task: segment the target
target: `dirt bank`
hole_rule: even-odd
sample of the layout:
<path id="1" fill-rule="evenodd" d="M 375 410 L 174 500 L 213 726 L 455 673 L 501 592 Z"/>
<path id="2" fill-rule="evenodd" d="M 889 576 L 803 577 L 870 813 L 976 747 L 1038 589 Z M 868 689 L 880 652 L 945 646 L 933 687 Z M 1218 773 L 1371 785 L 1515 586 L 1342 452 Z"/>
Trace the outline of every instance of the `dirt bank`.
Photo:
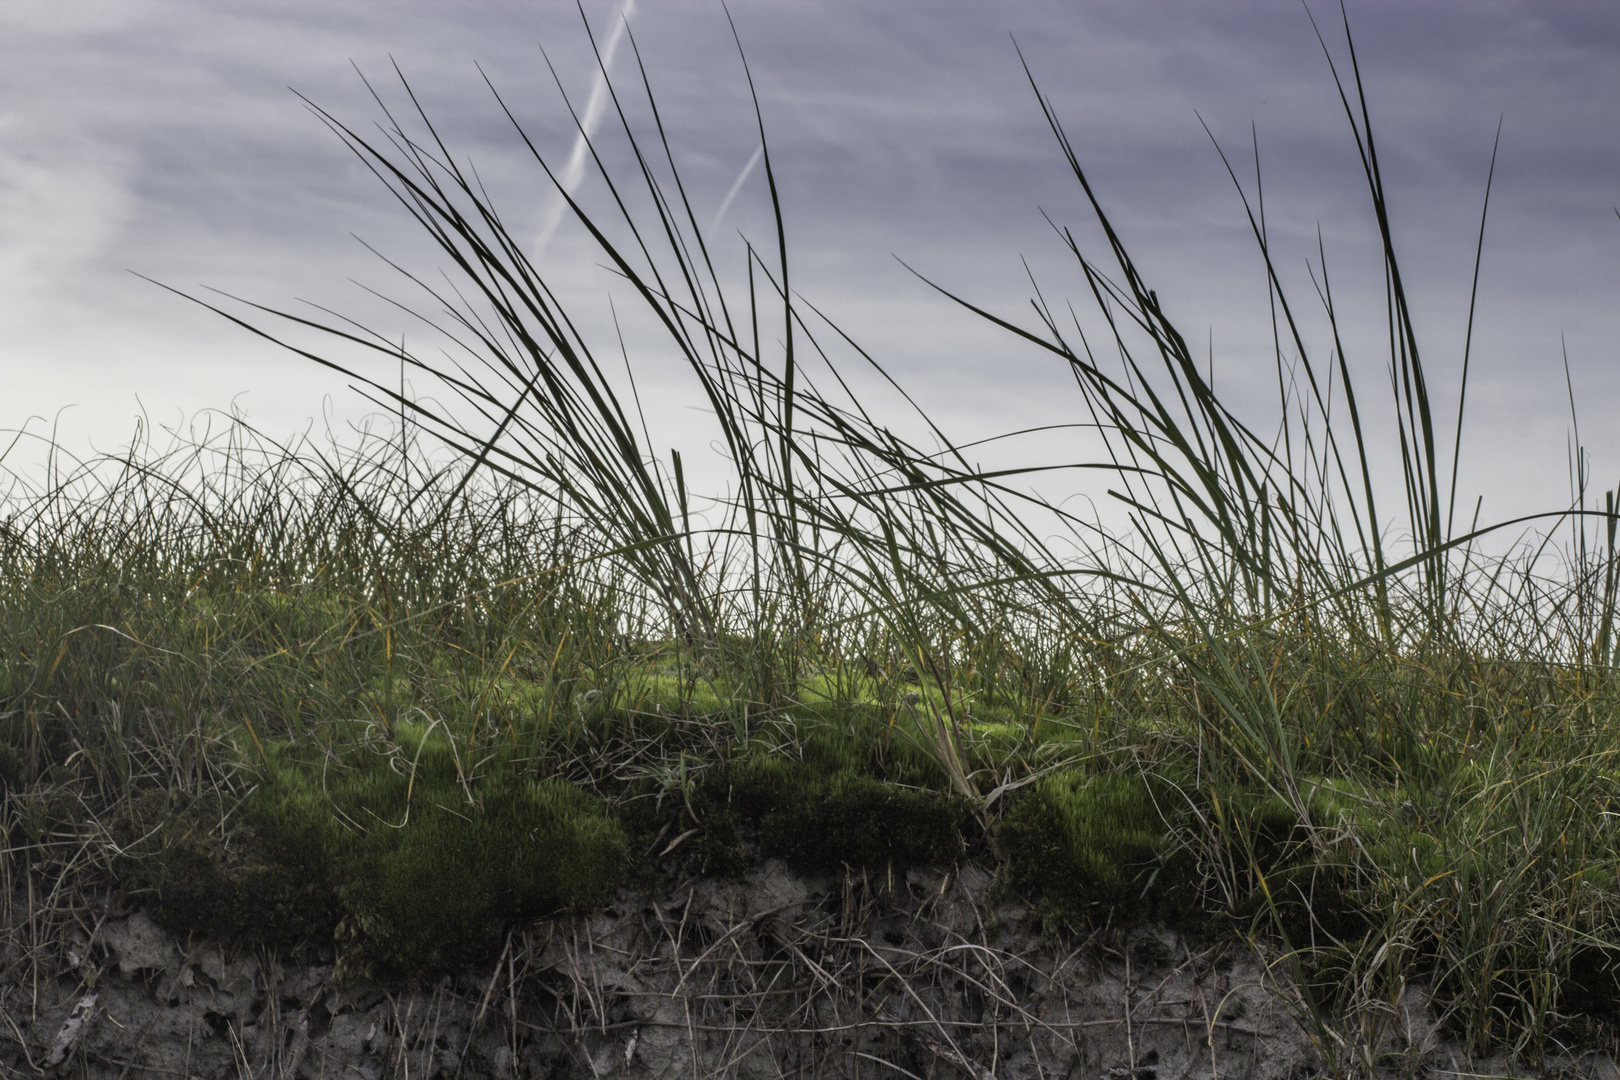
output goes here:
<path id="1" fill-rule="evenodd" d="M 1199 947 L 1166 930 L 1043 935 L 1036 919 L 1019 907 L 988 903 L 989 875 L 970 867 L 945 874 L 915 871 L 900 880 L 807 879 L 769 861 L 739 881 L 700 879 L 655 895 L 626 891 L 594 916 L 554 919 L 512 934 L 498 965 L 430 986 L 393 987 L 334 979 L 331 955 L 278 956 L 177 939 L 139 913 L 85 911 L 81 925 L 19 967 L 31 983 L 10 987 L 0 1037 L 0 1066 L 10 1075 L 364 1078 L 660 1077 L 1049 1078 L 1176 1080 L 1193 1077 L 1302 1078 L 1373 1064 L 1392 1075 L 1527 1074 L 1620 1078 L 1611 1059 L 1588 1055 L 1540 1064 L 1472 1061 L 1437 1032 L 1420 989 L 1409 988 L 1380 1014 L 1341 1019 L 1332 1033 L 1314 1029 L 1280 965 L 1237 943 Z"/>

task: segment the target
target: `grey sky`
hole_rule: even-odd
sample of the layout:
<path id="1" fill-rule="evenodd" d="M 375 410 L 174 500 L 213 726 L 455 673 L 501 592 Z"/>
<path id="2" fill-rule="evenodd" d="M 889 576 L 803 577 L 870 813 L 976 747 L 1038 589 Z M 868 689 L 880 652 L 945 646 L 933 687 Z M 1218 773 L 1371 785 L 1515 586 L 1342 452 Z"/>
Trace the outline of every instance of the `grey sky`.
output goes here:
<path id="1" fill-rule="evenodd" d="M 1017 40 L 1149 280 L 1190 339 L 1213 344 L 1216 377 L 1260 420 L 1275 397 L 1264 280 L 1236 195 L 1197 118 L 1200 114 L 1252 184 L 1251 122 L 1258 135 L 1273 242 L 1301 307 L 1315 309 L 1304 268 L 1321 226 L 1367 394 L 1380 390 L 1381 285 L 1368 198 L 1322 52 L 1298 0 L 791 2 L 734 0 L 732 11 L 755 74 L 783 193 L 797 286 L 911 385 L 948 429 L 969 436 L 1079 416 L 1059 370 L 930 293 L 892 255 L 988 306 L 1025 318 L 1025 257 L 1051 295 L 1088 299 L 1041 214 L 1078 226 L 1089 219 L 1041 117 L 1011 42 Z M 270 433 L 291 432 L 331 403 L 340 420 L 367 411 L 341 381 L 132 276 L 130 269 L 184 289 L 208 285 L 277 306 L 302 298 L 361 315 L 377 330 L 415 332 L 348 280 L 408 295 L 350 233 L 424 271 L 437 264 L 413 225 L 287 88 L 291 86 L 357 127 L 379 118 L 350 61 L 397 99 L 389 58 L 398 63 L 459 156 L 472 158 L 519 235 L 540 235 L 550 198 L 477 72 L 480 63 L 554 163 L 567 159 L 572 129 L 539 53 L 543 44 L 578 104 L 590 93 L 592 66 L 572 3 L 189 2 L 185 0 L 5 0 L 0 18 L 0 428 L 62 413 L 65 441 L 113 450 L 127 438 L 141 404 L 159 424 L 235 400 Z M 1350 12 L 1427 359 L 1442 398 L 1453 401 L 1480 201 L 1498 115 L 1504 123 L 1478 317 L 1463 491 L 1484 493 L 1498 514 L 1563 498 L 1569 409 L 1559 335 L 1567 344 L 1580 418 L 1601 484 L 1620 479 L 1620 345 L 1620 7 L 1549 0 L 1351 0 Z M 630 20 L 703 220 L 716 211 L 756 146 L 741 68 L 718 0 L 640 0 Z M 546 254 L 585 302 L 611 288 L 565 222 Z M 719 231 L 771 241 L 762 173 L 754 170 Z M 586 13 L 601 34 L 622 4 L 589 0 Z M 1342 59 L 1337 8 L 1311 5 Z M 660 391 L 657 357 L 640 357 L 653 393 Z"/>

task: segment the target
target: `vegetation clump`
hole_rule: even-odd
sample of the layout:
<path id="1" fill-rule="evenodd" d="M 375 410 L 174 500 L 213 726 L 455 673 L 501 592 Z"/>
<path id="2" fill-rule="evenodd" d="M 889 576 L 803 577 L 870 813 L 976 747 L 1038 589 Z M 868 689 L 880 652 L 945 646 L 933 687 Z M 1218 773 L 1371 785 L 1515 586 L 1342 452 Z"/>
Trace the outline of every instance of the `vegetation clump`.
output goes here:
<path id="1" fill-rule="evenodd" d="M 914 866 L 951 865 L 963 854 L 974 823 L 970 805 L 948 792 L 899 784 L 847 768 L 821 773 L 810 764 L 757 753 L 728 764 L 703 792 L 707 821 L 713 821 L 714 836 L 707 843 L 715 868 L 736 870 L 747 864 L 742 833 L 754 836 L 760 856 L 781 858 L 797 870 L 814 874 L 907 869 Z"/>
<path id="2" fill-rule="evenodd" d="M 375 829 L 335 845 L 346 918 L 339 930 L 348 972 L 393 978 L 462 971 L 494 961 L 506 933 L 525 920 L 566 910 L 585 910 L 606 903 L 626 878 L 630 861 L 626 835 L 595 800 L 562 780 L 492 783 L 472 801 L 448 802 L 454 790 L 423 791 L 423 802 L 408 807 L 399 782 L 391 783 L 393 797 L 379 799 L 384 816 L 413 809 L 415 820 Z"/>
<path id="3" fill-rule="evenodd" d="M 224 840 L 195 806 L 178 812 L 148 795 L 135 806 L 137 824 L 156 823 L 139 841 L 133 870 L 149 884 L 154 915 L 178 932 L 281 945 L 337 940 L 344 973 L 397 979 L 429 977 L 492 962 L 508 930 L 534 916 L 601 905 L 623 883 L 630 868 L 628 837 L 601 802 L 563 779 L 529 780 L 503 762 L 484 762 L 484 775 L 473 776 L 445 739 L 428 730 L 401 728 L 383 751 L 360 756 L 338 774 L 322 776 L 319 764 L 299 760 L 293 748 L 275 747 L 265 762 L 264 777 L 236 809 L 241 823 Z"/>
<path id="4" fill-rule="evenodd" d="M 506 931 L 525 919 L 566 909 L 584 909 L 607 902 L 629 871 L 628 838 L 600 801 L 560 778 L 530 781 L 520 771 L 487 761 L 488 774 L 476 778 L 447 742 L 429 732 L 399 731 L 397 752 L 332 784 L 332 812 L 340 824 L 330 831 L 329 844 L 346 913 L 343 934 L 349 970 L 393 977 L 458 971 L 494 959 Z"/>
<path id="5" fill-rule="evenodd" d="M 1197 909 L 1199 897 L 1197 859 L 1183 840 L 1185 811 L 1172 800 L 1180 797 L 1172 785 L 1140 775 L 1071 770 L 1047 777 L 1021 796 L 1000 823 L 996 839 L 1008 862 L 1009 881 L 1016 890 L 1041 899 L 1053 916 L 1081 921 L 1134 922 L 1146 915 L 1177 924 Z"/>
<path id="6" fill-rule="evenodd" d="M 130 881 L 143 882 L 152 915 L 177 932 L 221 940 L 287 947 L 329 939 L 342 911 L 329 841 L 330 818 L 318 804 L 283 805 L 268 813 L 264 796 L 253 797 L 240 810 L 239 824 L 221 831 L 221 799 L 174 800 L 159 792 L 147 792 L 132 804 L 125 874 Z"/>

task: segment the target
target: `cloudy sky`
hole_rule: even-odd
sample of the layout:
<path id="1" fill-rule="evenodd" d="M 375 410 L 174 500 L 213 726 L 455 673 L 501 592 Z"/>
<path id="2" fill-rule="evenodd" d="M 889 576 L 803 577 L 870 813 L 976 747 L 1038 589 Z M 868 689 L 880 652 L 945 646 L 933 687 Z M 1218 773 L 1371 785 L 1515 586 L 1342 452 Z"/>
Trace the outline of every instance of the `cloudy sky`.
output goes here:
<path id="1" fill-rule="evenodd" d="M 1299 0 L 898 0 L 732 0 L 731 11 L 754 73 L 780 182 L 797 287 L 891 368 L 949 430 L 966 437 L 1078 417 L 1078 402 L 1052 363 L 943 301 L 895 259 L 992 308 L 1024 319 L 1032 269 L 1049 297 L 1088 298 L 1045 218 L 1084 227 L 1089 217 L 1020 67 L 1015 41 L 1062 119 L 1108 210 L 1174 320 L 1212 355 L 1217 383 L 1258 423 L 1275 414 L 1275 382 L 1263 272 L 1237 197 L 1199 117 L 1252 183 L 1257 139 L 1274 248 L 1302 309 L 1314 309 L 1307 268 L 1321 230 L 1366 395 L 1380 392 L 1381 280 L 1368 197 L 1322 49 Z M 438 264 L 413 224 L 292 91 L 360 127 L 380 118 L 355 67 L 398 104 L 397 63 L 458 156 L 476 164 L 513 231 L 541 243 L 555 199 L 484 84 L 480 66 L 551 161 L 566 162 L 574 133 L 541 49 L 576 102 L 589 98 L 595 66 L 573 2 L 5 0 L 0 15 L 0 428 L 44 431 L 57 421 L 67 446 L 116 450 L 142 410 L 159 426 L 234 404 L 273 435 L 369 410 L 343 381 L 138 278 L 132 271 L 188 291 L 211 287 L 271 305 L 324 304 L 391 336 L 418 331 L 360 286 L 411 296 L 356 237 L 424 274 Z M 1481 279 L 1462 486 L 1502 514 L 1565 498 L 1570 410 L 1563 350 L 1598 484 L 1613 488 L 1620 470 L 1620 9 L 1607 0 L 1350 0 L 1349 8 L 1389 187 L 1397 239 L 1436 393 L 1454 403 L 1481 199 L 1498 118 L 1503 128 Z M 719 0 L 641 0 L 628 14 L 700 217 L 712 220 L 757 147 L 743 71 Z M 542 261 L 580 304 L 585 326 L 606 329 L 601 303 L 616 288 L 567 221 L 547 241 Z M 740 233 L 767 245 L 773 240 L 762 173 L 754 169 L 714 229 L 723 261 L 740 267 Z M 631 340 L 654 404 L 679 397 L 651 343 Z M 585 17 L 604 40 L 624 0 L 585 0 Z M 1336 7 L 1312 3 L 1337 60 L 1346 56 Z"/>

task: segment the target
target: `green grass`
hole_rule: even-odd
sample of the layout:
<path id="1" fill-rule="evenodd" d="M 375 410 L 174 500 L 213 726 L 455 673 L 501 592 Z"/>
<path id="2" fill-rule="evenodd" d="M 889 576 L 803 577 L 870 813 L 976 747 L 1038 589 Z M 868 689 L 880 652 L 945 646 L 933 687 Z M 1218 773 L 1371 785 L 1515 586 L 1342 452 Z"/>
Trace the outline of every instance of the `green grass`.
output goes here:
<path id="1" fill-rule="evenodd" d="M 80 903 L 108 883 L 176 929 L 271 944 L 334 943 L 349 974 L 418 978 L 489 962 L 525 919 L 602 904 L 619 885 L 742 870 L 764 856 L 832 875 L 976 859 L 1059 928 L 1153 917 L 1202 935 L 1252 936 L 1287 951 L 1310 1023 L 1369 1033 L 1407 983 L 1426 980 L 1471 1048 L 1528 1055 L 1605 1030 L 1620 1009 L 1620 682 L 1615 677 L 1616 493 L 1593 509 L 1587 485 L 1517 545 L 1454 514 L 1466 381 L 1456 389 L 1457 429 L 1431 395 L 1397 262 L 1359 76 L 1335 74 L 1372 195 L 1388 280 L 1389 356 L 1346 357 L 1322 264 L 1319 315 L 1294 307 L 1260 225 L 1255 233 L 1279 314 L 1277 413 L 1245 420 L 1219 399 L 1125 247 L 1051 110 L 1057 146 L 1091 203 L 1110 265 L 1093 261 L 1067 232 L 1081 284 L 1100 304 L 1090 327 L 1038 299 L 1031 328 L 979 311 L 1077 378 L 1079 411 L 1107 440 L 1100 464 L 1131 528 L 1111 534 L 1024 490 L 1025 476 L 981 473 L 926 416 L 875 417 L 846 391 L 831 354 L 851 344 L 792 291 L 786 246 L 749 251 L 746 291 L 727 290 L 702 243 L 666 142 L 647 135 L 623 86 L 619 114 L 646 170 L 605 177 L 619 210 L 578 215 L 710 404 L 729 469 L 718 494 L 690 492 L 680 456 L 658 457 L 611 367 L 617 343 L 587 340 L 421 112 L 402 114 L 379 144 L 320 114 L 442 246 L 456 289 L 424 291 L 460 352 L 437 367 L 377 334 L 259 308 L 216 309 L 327 364 L 320 341 L 373 351 L 379 370 L 346 367 L 402 424 L 342 446 L 274 442 L 236 419 L 211 438 L 74 463 L 58 448 L 44 482 L 14 476 L 0 528 L 0 886 L 44 898 L 7 916 L 0 986 L 18 987 Z M 1399 438 L 1401 476 L 1382 486 L 1366 439 L 1379 409 Z M 392 389 L 401 359 L 440 393 L 407 400 Z M 1388 370 L 1396 393 L 1382 403 L 1357 393 Z M 927 447 L 895 433 L 925 424 Z"/>

